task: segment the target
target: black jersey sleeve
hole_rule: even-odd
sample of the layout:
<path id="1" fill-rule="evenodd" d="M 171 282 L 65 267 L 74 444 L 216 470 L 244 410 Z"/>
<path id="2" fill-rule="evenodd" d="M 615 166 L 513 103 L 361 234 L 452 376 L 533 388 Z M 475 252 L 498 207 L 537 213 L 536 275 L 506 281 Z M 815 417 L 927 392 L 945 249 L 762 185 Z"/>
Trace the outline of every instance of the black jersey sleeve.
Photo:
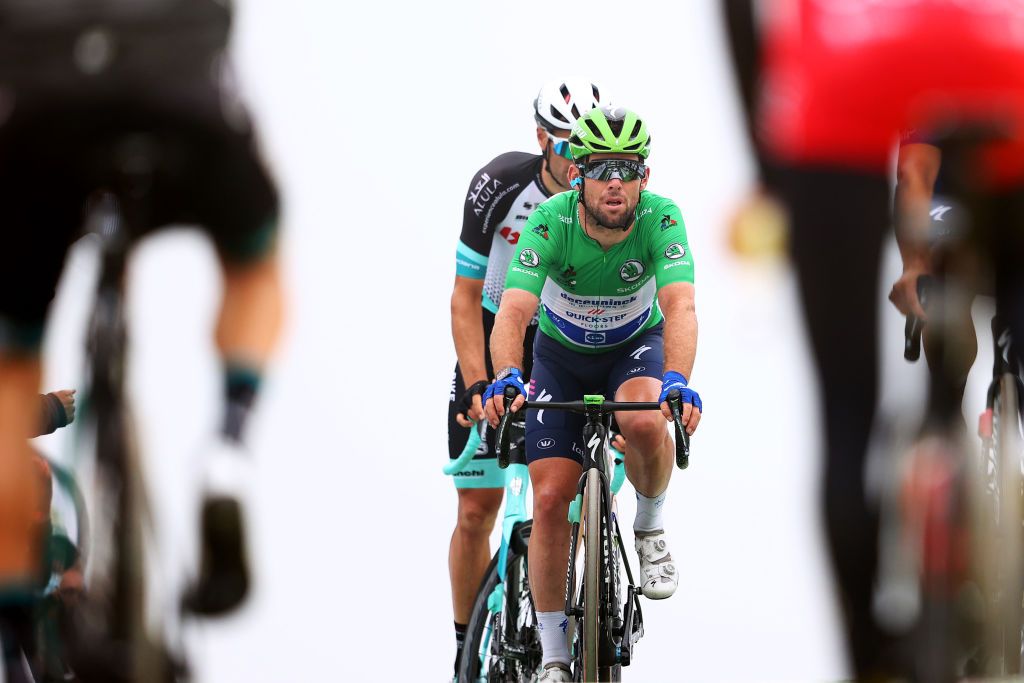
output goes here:
<path id="1" fill-rule="evenodd" d="M 512 202 L 523 187 L 537 178 L 540 172 L 542 161 L 542 156 L 521 152 L 510 152 L 498 156 L 475 174 L 467 190 L 457 257 L 457 275 L 482 279 L 486 271 L 488 258 L 498 222 L 508 213 Z"/>
<path id="2" fill-rule="evenodd" d="M 40 416 L 36 432 L 30 435 L 32 437 L 49 434 L 68 424 L 67 415 L 60 399 L 53 393 L 42 395 L 39 396 L 40 408 Z"/>

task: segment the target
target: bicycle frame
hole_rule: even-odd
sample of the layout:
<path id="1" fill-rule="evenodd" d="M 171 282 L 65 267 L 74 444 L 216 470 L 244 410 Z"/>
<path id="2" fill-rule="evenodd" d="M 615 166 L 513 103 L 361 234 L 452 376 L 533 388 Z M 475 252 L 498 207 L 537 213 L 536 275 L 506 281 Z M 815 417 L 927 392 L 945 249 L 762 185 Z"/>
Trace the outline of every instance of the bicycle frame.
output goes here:
<path id="1" fill-rule="evenodd" d="M 526 500 L 529 483 L 529 472 L 524 457 L 517 457 L 505 469 L 505 499 L 501 540 L 498 552 L 498 573 L 501 580 L 488 597 L 487 603 L 489 612 L 493 615 L 501 611 L 504 606 L 508 554 L 513 543 L 527 545 L 527 541 L 516 535 L 520 525 L 529 519 L 526 508 Z M 466 444 L 460 456 L 443 467 L 444 474 L 451 476 L 465 469 L 473 459 L 482 440 L 481 431 L 487 427 L 483 424 L 472 428 Z M 625 479 L 624 464 L 621 457 L 617 457 L 612 494 L 617 493 Z M 494 620 L 489 618 L 480 650 L 482 654 L 489 650 Z M 481 671 L 484 663 L 481 656 Z M 614 453 L 619 453 L 614 449 L 609 449 Z"/>
<path id="2" fill-rule="evenodd" d="M 609 428 L 605 423 L 615 411 L 661 410 L 658 402 L 610 402 L 600 395 L 586 395 L 582 402 L 545 402 L 531 405 L 529 401 L 522 404 L 520 411 L 526 409 L 565 410 L 584 413 L 587 419 L 583 432 L 584 451 L 581 474 L 575 499 L 570 503 L 568 516 L 571 523 L 570 544 L 567 568 L 565 612 L 567 617 L 582 618 L 585 610 L 575 601 L 576 563 L 579 535 L 583 514 L 583 502 L 591 472 L 596 470 L 601 492 L 590 491 L 589 495 L 600 495 L 603 499 L 605 515 L 601 544 L 613 551 L 613 529 L 617 538 L 621 561 L 626 570 L 628 585 L 624 613 L 620 619 L 618 599 L 610 599 L 600 605 L 602 622 L 612 626 L 602 630 L 598 666 L 628 665 L 631 660 L 634 618 L 638 619 L 642 634 L 642 614 L 631 571 L 613 512 L 612 497 L 605 460 Z M 689 465 L 689 438 L 682 425 L 680 393 L 674 390 L 667 401 L 672 412 L 676 439 L 676 464 L 682 469 Z M 499 424 L 496 438 L 499 467 L 507 467 L 509 454 L 509 424 L 512 414 L 509 410 L 516 391 L 507 389 L 504 394 L 505 412 Z M 618 596 L 617 571 L 608 572 L 608 594 Z M 617 636 L 620 643 L 613 642 Z"/>

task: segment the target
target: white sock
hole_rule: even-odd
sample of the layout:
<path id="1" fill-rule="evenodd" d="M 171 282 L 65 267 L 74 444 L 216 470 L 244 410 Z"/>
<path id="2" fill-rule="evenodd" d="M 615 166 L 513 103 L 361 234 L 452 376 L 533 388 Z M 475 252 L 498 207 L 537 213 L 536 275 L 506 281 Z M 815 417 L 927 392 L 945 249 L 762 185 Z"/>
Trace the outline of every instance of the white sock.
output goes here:
<path id="1" fill-rule="evenodd" d="M 637 505 L 636 515 L 633 526 L 634 530 L 643 532 L 663 529 L 662 512 L 667 490 L 656 497 L 650 498 L 636 492 Z"/>
<path id="2" fill-rule="evenodd" d="M 570 659 L 566 633 L 568 625 L 568 618 L 562 610 L 547 612 L 537 611 L 539 633 L 543 652 L 542 666 L 552 662 L 559 662 L 568 666 Z"/>

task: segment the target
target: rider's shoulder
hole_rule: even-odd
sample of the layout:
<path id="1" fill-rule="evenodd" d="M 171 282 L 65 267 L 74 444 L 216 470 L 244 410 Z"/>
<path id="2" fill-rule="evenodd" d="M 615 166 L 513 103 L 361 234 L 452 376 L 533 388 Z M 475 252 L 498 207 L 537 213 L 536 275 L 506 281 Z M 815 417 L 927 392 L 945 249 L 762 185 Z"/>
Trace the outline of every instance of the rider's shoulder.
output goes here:
<path id="1" fill-rule="evenodd" d="M 484 179 L 505 183 L 509 183 L 524 179 L 531 179 L 536 173 L 536 168 L 542 161 L 541 155 L 517 151 L 509 151 L 495 157 L 476 172 L 474 176 L 474 182 Z"/>
<path id="2" fill-rule="evenodd" d="M 667 215 L 674 220 L 676 216 L 681 217 L 681 211 L 678 204 L 672 199 L 645 190 L 641 193 L 637 208 L 637 217 L 643 223 L 653 223 L 660 226 L 662 219 Z"/>
<path id="3" fill-rule="evenodd" d="M 538 205 L 530 218 L 531 223 L 537 225 L 545 225 L 552 234 L 563 235 L 574 222 L 577 203 L 575 192 L 565 191 L 553 195 Z"/>

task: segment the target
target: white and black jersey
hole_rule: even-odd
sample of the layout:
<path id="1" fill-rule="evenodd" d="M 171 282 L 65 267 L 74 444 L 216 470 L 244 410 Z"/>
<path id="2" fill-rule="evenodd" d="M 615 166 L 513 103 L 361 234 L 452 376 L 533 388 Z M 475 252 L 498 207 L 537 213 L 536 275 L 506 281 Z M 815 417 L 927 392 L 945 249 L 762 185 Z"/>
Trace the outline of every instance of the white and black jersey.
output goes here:
<path id="1" fill-rule="evenodd" d="M 507 271 L 522 229 L 536 207 L 550 197 L 541 180 L 543 156 L 520 152 L 509 152 L 496 157 L 476 174 L 469 186 L 464 206 L 463 224 L 457 252 L 457 276 L 484 280 L 482 306 L 493 314 L 498 311 Z"/>

